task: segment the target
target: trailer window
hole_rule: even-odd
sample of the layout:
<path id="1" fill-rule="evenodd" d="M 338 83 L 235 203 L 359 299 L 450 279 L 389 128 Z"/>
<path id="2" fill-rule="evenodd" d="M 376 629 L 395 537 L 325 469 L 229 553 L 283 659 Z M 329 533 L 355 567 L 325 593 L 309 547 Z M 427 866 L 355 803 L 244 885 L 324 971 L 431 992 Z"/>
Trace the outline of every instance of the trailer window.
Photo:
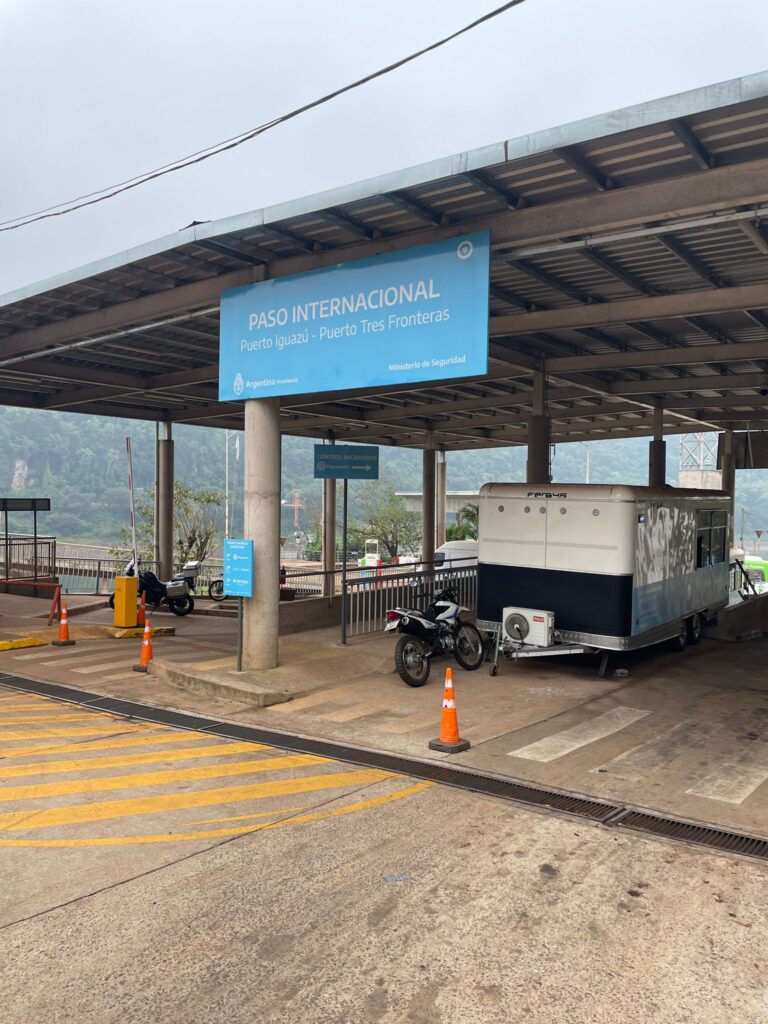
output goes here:
<path id="1" fill-rule="evenodd" d="M 727 513 L 724 511 L 714 511 L 713 515 L 711 545 L 711 564 L 715 565 L 724 563 L 727 559 Z"/>
<path id="2" fill-rule="evenodd" d="M 696 567 L 700 568 L 721 564 L 726 560 L 726 540 L 727 516 L 725 511 L 702 510 L 697 512 L 696 517 L 697 534 L 696 541 Z"/>

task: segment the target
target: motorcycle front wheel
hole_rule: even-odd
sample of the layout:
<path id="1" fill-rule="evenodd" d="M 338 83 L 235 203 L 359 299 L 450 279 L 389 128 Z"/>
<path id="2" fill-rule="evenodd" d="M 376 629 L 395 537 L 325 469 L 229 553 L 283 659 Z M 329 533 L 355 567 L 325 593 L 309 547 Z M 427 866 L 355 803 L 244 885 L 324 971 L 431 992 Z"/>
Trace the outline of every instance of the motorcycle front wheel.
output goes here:
<path id="1" fill-rule="evenodd" d="M 189 596 L 184 597 L 169 599 L 168 604 L 171 611 L 178 616 L 184 616 L 191 613 L 194 607 L 194 603 L 193 598 Z"/>
<path id="2" fill-rule="evenodd" d="M 471 671 L 478 669 L 482 663 L 484 656 L 484 646 L 482 636 L 476 627 L 470 623 L 462 623 L 456 634 L 454 645 L 454 654 L 459 665 L 466 670 Z"/>
<path id="3" fill-rule="evenodd" d="M 216 602 L 220 602 L 224 600 L 226 596 L 224 590 L 223 579 L 215 579 L 209 584 L 208 593 L 209 598 Z"/>
<path id="4" fill-rule="evenodd" d="M 408 634 L 400 637 L 397 643 L 394 657 L 396 669 L 402 680 L 411 687 L 420 687 L 426 683 L 430 672 L 430 661 L 426 645 Z"/>
<path id="5" fill-rule="evenodd" d="M 115 604 L 115 600 L 114 593 L 112 593 L 109 597 L 109 608 L 114 609 Z"/>

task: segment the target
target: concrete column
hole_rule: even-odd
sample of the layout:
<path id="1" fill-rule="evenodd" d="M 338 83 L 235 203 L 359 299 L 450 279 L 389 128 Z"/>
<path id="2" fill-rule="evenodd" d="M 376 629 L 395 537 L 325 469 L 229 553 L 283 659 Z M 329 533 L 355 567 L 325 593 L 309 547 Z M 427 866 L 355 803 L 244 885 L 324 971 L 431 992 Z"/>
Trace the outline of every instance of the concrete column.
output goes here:
<path id="1" fill-rule="evenodd" d="M 723 441 L 720 457 L 721 489 L 729 495 L 730 499 L 729 526 L 729 547 L 734 547 L 735 527 L 735 494 L 736 474 L 733 432 L 729 430 L 724 432 Z"/>
<path id="2" fill-rule="evenodd" d="M 446 453 L 438 450 L 437 454 L 436 477 L 436 510 L 435 543 L 436 549 L 445 543 L 446 527 L 446 490 L 447 470 Z"/>
<path id="3" fill-rule="evenodd" d="M 170 422 L 158 423 L 156 450 L 156 540 L 158 571 L 161 580 L 165 581 L 171 578 L 173 574 L 174 548 L 174 517 L 173 513 L 174 481 L 174 443 L 172 437 L 172 426 Z"/>
<path id="4" fill-rule="evenodd" d="M 333 573 L 336 567 L 336 504 L 337 484 L 335 479 L 325 479 L 323 483 L 323 546 L 322 550 L 324 577 L 324 596 L 332 596 L 335 591 L 335 577 L 327 574 Z M 336 443 L 331 439 L 330 444 Z"/>
<path id="5" fill-rule="evenodd" d="M 654 410 L 653 422 L 654 436 L 649 445 L 649 487 L 663 487 L 666 483 L 666 442 L 663 435 L 663 406 L 657 406 Z"/>
<path id="6" fill-rule="evenodd" d="M 244 600 L 243 637 L 243 670 L 255 670 L 274 668 L 278 662 L 280 540 L 281 441 L 279 425 L 280 402 L 275 398 L 246 400 L 245 408 L 244 536 L 253 540 L 254 562 L 254 597 Z"/>
<path id="7" fill-rule="evenodd" d="M 551 479 L 550 468 L 551 422 L 547 412 L 546 373 L 536 370 L 533 375 L 532 414 L 528 422 L 528 456 L 526 468 L 526 479 L 528 483 L 540 484 L 549 483 Z"/>
<path id="8" fill-rule="evenodd" d="M 422 559 L 425 563 L 434 561 L 435 538 L 435 450 L 430 447 L 423 450 L 422 520 Z"/>

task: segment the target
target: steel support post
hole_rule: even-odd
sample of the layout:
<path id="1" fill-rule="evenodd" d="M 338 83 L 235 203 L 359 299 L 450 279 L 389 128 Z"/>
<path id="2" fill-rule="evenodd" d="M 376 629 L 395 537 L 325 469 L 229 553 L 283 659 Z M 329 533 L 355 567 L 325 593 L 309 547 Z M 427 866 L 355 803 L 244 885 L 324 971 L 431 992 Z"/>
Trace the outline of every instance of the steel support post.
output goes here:
<path id="1" fill-rule="evenodd" d="M 245 408 L 244 536 L 253 540 L 254 564 L 254 584 L 253 597 L 245 600 L 243 624 L 243 670 L 274 669 L 278 662 L 280 543 L 281 443 L 279 422 L 280 404 L 278 398 L 246 400 Z"/>
<path id="2" fill-rule="evenodd" d="M 428 563 L 434 562 L 435 537 L 435 450 L 431 447 L 423 449 L 422 524 L 422 561 Z"/>
<path id="3" fill-rule="evenodd" d="M 447 469 L 446 454 L 444 450 L 438 450 L 437 454 L 436 475 L 436 508 L 435 545 L 436 549 L 445 543 L 446 533 L 446 493 Z"/>
<path id="4" fill-rule="evenodd" d="M 653 427 L 654 433 L 653 438 L 649 443 L 649 470 L 648 479 L 650 487 L 663 487 L 666 483 L 666 442 L 663 436 L 663 415 L 664 411 L 662 406 L 657 406 L 653 413 Z"/>
<path id="5" fill-rule="evenodd" d="M 536 484 L 549 483 L 551 479 L 550 464 L 551 421 L 547 412 L 546 373 L 537 369 L 533 374 L 532 414 L 528 421 L 528 455 L 526 469 L 526 482 Z"/>
<path id="6" fill-rule="evenodd" d="M 323 483 L 323 534 L 322 551 L 324 578 L 323 583 L 323 594 L 327 597 L 333 597 L 335 593 L 336 545 L 336 503 L 337 485 L 335 479 L 325 479 Z"/>
<path id="7" fill-rule="evenodd" d="M 158 423 L 156 451 L 156 537 L 158 572 L 161 580 L 169 580 L 173 574 L 174 536 L 174 442 L 172 438 L 172 427 L 170 422 Z"/>
<path id="8" fill-rule="evenodd" d="M 722 450 L 720 455 L 719 466 L 721 473 L 721 489 L 729 495 L 730 501 L 729 526 L 729 547 L 733 548 L 734 544 L 735 493 L 736 473 L 733 430 L 724 431 Z"/>

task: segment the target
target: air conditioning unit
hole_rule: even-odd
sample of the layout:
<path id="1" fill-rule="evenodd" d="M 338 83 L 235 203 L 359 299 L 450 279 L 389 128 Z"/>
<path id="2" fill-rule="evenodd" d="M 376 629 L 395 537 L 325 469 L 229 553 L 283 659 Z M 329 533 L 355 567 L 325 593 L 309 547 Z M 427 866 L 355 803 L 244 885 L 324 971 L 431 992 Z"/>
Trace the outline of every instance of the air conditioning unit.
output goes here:
<path id="1" fill-rule="evenodd" d="M 504 640 L 508 640 L 516 646 L 524 645 L 545 648 L 553 645 L 554 613 L 550 611 L 515 607 L 507 607 L 503 609 L 502 622 L 502 632 Z"/>

